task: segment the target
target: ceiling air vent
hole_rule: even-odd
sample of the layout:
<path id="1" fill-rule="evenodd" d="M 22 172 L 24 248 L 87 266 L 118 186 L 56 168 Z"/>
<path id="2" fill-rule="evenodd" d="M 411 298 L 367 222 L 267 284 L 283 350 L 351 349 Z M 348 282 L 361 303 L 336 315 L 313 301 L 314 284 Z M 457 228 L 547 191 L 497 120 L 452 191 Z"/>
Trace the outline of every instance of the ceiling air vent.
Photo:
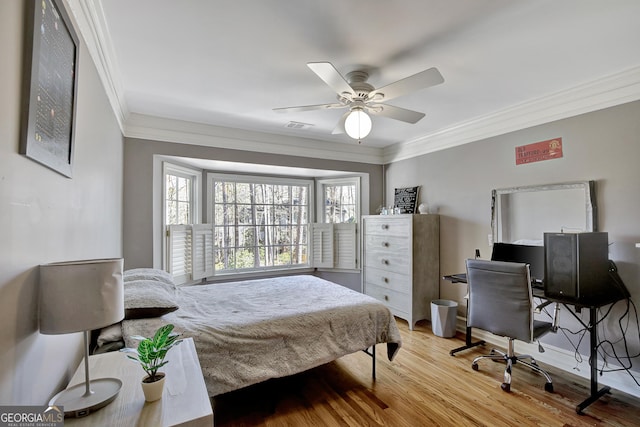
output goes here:
<path id="1" fill-rule="evenodd" d="M 291 121 L 285 125 L 286 128 L 299 130 L 303 130 L 310 129 L 313 125 L 311 124 L 299 122 Z"/>

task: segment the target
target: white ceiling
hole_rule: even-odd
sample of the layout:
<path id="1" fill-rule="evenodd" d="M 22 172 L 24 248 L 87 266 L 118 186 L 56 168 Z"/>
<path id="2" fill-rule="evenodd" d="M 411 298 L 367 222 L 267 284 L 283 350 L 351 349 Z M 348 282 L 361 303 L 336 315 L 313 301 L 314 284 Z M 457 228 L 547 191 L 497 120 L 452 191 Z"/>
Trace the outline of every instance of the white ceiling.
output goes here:
<path id="1" fill-rule="evenodd" d="M 371 154 L 373 148 L 386 153 L 428 151 L 640 98 L 640 0 L 331 0 L 226 0 L 66 0 L 78 22 L 127 136 L 144 136 L 146 129 L 151 137 L 182 142 L 207 141 L 202 135 L 229 135 L 229 128 L 247 131 L 245 140 L 259 132 L 270 136 L 261 139 L 266 151 L 275 152 L 268 144 L 281 140 L 293 148 L 298 140 L 321 151 L 324 141 L 332 151 Z M 330 61 L 343 75 L 355 69 L 371 70 L 369 82 L 377 88 L 434 66 L 438 67 L 446 82 L 393 100 L 390 104 L 427 113 L 425 118 L 413 125 L 375 116 L 372 133 L 359 145 L 344 134 L 331 135 L 344 110 L 326 110 L 281 114 L 273 112 L 272 108 L 336 102 L 335 93 L 306 66 L 307 62 Z M 297 130 L 285 127 L 289 120 L 313 125 L 309 129 Z M 171 135 L 157 136 L 163 126 Z"/>

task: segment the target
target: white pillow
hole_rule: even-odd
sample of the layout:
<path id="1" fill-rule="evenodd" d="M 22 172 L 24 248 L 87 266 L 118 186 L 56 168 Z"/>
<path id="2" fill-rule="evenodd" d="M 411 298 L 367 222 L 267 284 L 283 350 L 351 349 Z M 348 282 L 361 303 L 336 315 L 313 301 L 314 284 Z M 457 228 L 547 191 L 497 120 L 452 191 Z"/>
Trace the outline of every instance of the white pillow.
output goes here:
<path id="1" fill-rule="evenodd" d="M 123 276 L 123 280 L 124 282 L 140 280 L 154 280 L 165 283 L 175 288 L 175 283 L 171 274 L 163 270 L 150 268 L 137 268 L 124 271 Z"/>
<path id="2" fill-rule="evenodd" d="M 172 286 L 160 281 L 152 280 L 133 280 L 124 283 L 124 297 L 125 319 L 136 319 L 158 317 L 176 310 L 179 308 L 175 301 L 176 297 L 175 293 L 176 289 Z"/>
<path id="3" fill-rule="evenodd" d="M 102 328 L 97 339 L 97 346 L 101 347 L 108 343 L 122 341 L 123 339 L 121 324 L 118 323 L 107 327 Z"/>

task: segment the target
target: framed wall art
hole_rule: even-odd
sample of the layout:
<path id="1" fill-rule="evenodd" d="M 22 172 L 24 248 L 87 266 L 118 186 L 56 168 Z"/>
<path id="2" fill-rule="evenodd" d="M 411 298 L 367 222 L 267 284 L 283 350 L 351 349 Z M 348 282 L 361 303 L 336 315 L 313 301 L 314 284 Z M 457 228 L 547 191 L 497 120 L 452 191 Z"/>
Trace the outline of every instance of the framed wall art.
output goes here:
<path id="1" fill-rule="evenodd" d="M 27 15 L 25 29 L 24 76 L 22 100 L 22 113 L 20 153 L 33 160 L 71 179 L 72 174 L 74 143 L 74 131 L 78 70 L 78 39 L 61 0 L 32 0 L 27 2 Z"/>
<path id="2" fill-rule="evenodd" d="M 412 214 L 416 213 L 417 203 L 418 197 L 419 185 L 414 187 L 400 188 L 394 188 L 394 207 L 399 208 L 401 214 Z"/>

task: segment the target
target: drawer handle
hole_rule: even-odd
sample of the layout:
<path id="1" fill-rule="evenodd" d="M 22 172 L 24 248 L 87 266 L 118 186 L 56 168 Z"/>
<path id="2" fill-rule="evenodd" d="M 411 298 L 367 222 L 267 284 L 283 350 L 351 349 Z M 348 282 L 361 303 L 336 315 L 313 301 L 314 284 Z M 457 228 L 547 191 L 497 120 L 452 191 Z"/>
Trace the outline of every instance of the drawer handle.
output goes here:
<path id="1" fill-rule="evenodd" d="M 382 245 L 384 247 L 389 247 L 389 243 L 387 242 L 383 242 Z"/>
<path id="2" fill-rule="evenodd" d="M 389 225 L 387 224 L 382 224 L 381 227 L 384 231 L 385 230 L 389 229 Z"/>
<path id="3" fill-rule="evenodd" d="M 386 295 L 384 295 L 384 300 L 387 301 L 389 300 L 389 297 Z"/>
<path id="4" fill-rule="evenodd" d="M 382 280 L 384 283 L 389 283 L 389 279 L 387 277 L 383 277 Z"/>
<path id="5" fill-rule="evenodd" d="M 384 258 L 381 262 L 383 263 L 381 264 L 388 265 L 389 265 L 389 260 L 385 259 Z"/>

